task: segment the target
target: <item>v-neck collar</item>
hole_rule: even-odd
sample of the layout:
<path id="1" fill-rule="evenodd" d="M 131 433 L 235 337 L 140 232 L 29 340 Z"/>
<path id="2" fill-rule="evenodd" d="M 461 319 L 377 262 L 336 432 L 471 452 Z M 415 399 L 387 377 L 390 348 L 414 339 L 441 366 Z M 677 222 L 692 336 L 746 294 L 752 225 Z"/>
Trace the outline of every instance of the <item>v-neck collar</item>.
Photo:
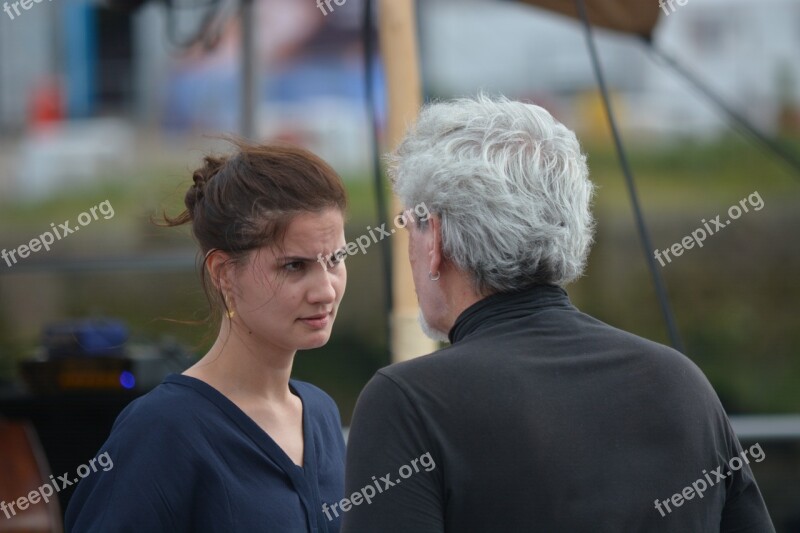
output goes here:
<path id="1" fill-rule="evenodd" d="M 297 465 L 273 439 L 270 435 L 232 401 L 216 389 L 202 380 L 182 374 L 170 374 L 164 379 L 164 383 L 171 383 L 189 387 L 200 394 L 226 414 L 266 455 L 272 459 L 291 480 L 304 507 L 311 531 L 318 531 L 316 505 L 307 499 L 309 494 L 318 500 L 318 488 L 315 482 L 317 478 L 316 445 L 310 425 L 309 406 L 295 380 L 289 380 L 289 387 L 300 399 L 303 405 L 302 418 L 304 448 L 303 455 L 303 467 Z"/>

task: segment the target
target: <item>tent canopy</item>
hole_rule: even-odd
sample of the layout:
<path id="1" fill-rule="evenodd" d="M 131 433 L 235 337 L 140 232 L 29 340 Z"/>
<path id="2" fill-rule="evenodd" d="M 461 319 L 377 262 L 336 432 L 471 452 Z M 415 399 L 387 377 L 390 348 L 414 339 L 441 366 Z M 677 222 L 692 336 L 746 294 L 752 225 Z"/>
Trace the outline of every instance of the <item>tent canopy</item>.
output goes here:
<path id="1" fill-rule="evenodd" d="M 649 40 L 659 17 L 659 4 L 654 0 L 650 1 L 634 0 L 584 0 L 589 18 L 592 24 L 596 26 L 641 36 Z M 573 18 L 580 19 L 575 2 L 571 0 L 518 0 L 523 3 L 553 11 Z"/>

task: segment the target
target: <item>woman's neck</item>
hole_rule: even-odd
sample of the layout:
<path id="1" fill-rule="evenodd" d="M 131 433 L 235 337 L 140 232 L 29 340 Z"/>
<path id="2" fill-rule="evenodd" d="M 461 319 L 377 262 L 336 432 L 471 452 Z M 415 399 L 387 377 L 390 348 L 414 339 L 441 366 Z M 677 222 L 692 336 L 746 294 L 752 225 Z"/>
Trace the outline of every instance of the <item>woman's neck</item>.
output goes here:
<path id="1" fill-rule="evenodd" d="M 271 403 L 283 403 L 289 401 L 291 393 L 288 384 L 291 374 L 295 351 L 283 350 L 236 328 L 230 328 L 225 320 L 214 344 L 204 356 L 184 373 L 208 383 L 230 399 L 239 399 L 244 401 L 265 400 Z"/>

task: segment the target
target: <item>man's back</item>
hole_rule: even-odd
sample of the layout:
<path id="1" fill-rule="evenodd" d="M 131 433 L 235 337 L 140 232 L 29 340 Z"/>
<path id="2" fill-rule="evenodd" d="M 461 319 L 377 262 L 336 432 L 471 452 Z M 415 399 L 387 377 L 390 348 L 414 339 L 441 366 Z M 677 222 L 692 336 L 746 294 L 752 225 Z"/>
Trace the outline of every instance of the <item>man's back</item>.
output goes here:
<path id="1" fill-rule="evenodd" d="M 450 334 L 453 345 L 434 354 L 382 369 L 365 388 L 356 408 L 348 447 L 347 496 L 371 485 L 382 491 L 344 512 L 344 531 L 727 531 L 774 531 L 747 462 L 763 459 L 763 452 L 743 455 L 716 394 L 698 368 L 679 352 L 608 326 L 574 309 L 561 288 L 541 286 L 517 293 L 489 297 L 468 308 L 459 318 Z M 419 468 L 422 455 L 427 454 L 434 468 Z"/>

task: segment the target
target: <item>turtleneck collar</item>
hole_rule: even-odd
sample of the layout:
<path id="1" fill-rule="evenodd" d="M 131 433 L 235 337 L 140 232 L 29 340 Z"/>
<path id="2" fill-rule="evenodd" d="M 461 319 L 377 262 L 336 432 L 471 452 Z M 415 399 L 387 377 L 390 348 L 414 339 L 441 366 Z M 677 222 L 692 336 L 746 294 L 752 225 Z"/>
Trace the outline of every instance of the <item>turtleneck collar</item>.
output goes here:
<path id="1" fill-rule="evenodd" d="M 528 315 L 533 311 L 545 308 L 560 307 L 572 307 L 565 290 L 555 285 L 536 285 L 529 288 L 514 292 L 493 294 L 475 303 L 463 311 L 456 320 L 448 335 L 452 345 L 480 329 L 511 319 L 518 318 Z"/>

